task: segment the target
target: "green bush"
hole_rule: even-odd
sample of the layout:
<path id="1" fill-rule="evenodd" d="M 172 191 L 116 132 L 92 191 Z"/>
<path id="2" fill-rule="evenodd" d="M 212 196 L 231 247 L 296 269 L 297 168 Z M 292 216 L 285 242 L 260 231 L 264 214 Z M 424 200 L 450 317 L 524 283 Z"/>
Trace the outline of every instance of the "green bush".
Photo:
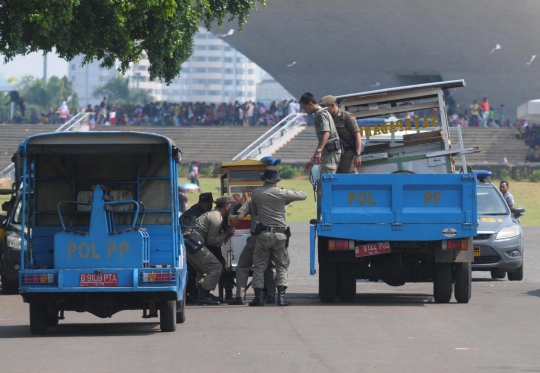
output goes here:
<path id="1" fill-rule="evenodd" d="M 502 180 L 509 180 L 510 178 L 510 174 L 507 169 L 502 169 L 499 174 L 499 178 Z"/>
<path id="2" fill-rule="evenodd" d="M 530 176 L 529 175 L 529 180 L 533 182 L 535 182 L 540 181 L 540 170 L 534 170 Z"/>
<path id="3" fill-rule="evenodd" d="M 514 180 L 515 178 L 515 181 L 522 181 L 524 177 L 524 176 L 527 177 L 525 176 L 527 175 L 523 175 L 519 169 L 516 169 Z"/>
<path id="4" fill-rule="evenodd" d="M 279 165 L 278 168 L 280 175 L 281 179 L 290 179 L 296 177 L 302 176 L 304 174 L 303 167 L 299 166 L 285 165 Z"/>

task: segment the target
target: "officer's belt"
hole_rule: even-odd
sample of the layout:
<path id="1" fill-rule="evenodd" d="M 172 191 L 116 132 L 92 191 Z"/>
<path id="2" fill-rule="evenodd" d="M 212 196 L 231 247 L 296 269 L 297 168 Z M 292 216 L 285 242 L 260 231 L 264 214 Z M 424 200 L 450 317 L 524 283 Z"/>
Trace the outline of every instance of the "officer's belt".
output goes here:
<path id="1" fill-rule="evenodd" d="M 262 228 L 262 232 L 279 233 L 283 233 L 286 231 L 286 227 L 278 227 L 264 226 L 263 224 Z"/>

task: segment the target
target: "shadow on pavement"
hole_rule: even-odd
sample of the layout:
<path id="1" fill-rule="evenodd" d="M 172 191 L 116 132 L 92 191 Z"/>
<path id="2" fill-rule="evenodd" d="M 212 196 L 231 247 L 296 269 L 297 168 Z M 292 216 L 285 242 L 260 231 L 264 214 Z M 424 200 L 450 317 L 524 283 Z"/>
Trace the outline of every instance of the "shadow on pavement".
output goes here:
<path id="1" fill-rule="evenodd" d="M 118 336 L 137 336 L 158 333 L 162 333 L 159 329 L 159 323 L 118 323 L 96 324 L 92 323 L 86 324 L 63 324 L 60 322 L 59 326 L 49 327 L 45 335 L 33 335 L 31 334 L 29 325 L 0 325 L 0 339 L 17 338 L 70 337 L 78 337 L 82 336 L 87 337 Z"/>
<path id="2" fill-rule="evenodd" d="M 320 301 L 318 295 L 313 293 L 287 293 L 287 299 L 293 303 L 293 306 L 317 306 L 319 307 L 330 306 L 386 306 L 390 305 L 397 306 L 404 306 L 408 307 L 413 306 L 422 306 L 435 302 L 431 294 L 421 293 L 357 293 L 354 302 L 350 303 L 341 302 L 338 296 L 333 303 L 324 303 Z"/>
<path id="3" fill-rule="evenodd" d="M 540 289 L 532 291 L 530 291 L 526 293 L 527 295 L 540 297 Z"/>

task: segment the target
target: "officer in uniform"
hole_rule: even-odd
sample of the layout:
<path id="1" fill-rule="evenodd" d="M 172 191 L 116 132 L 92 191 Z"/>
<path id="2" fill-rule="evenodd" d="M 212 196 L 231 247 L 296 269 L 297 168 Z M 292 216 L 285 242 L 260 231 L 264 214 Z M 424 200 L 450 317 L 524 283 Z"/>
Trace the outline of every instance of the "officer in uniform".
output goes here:
<path id="1" fill-rule="evenodd" d="M 251 225 L 251 234 L 248 238 L 245 246 L 239 258 L 236 270 L 236 296 L 233 302 L 234 305 L 244 305 L 245 303 L 244 299 L 250 270 L 253 264 L 253 257 L 257 236 L 253 234 L 256 228 L 257 217 L 252 216 Z M 269 265 L 264 274 L 264 280 L 267 290 L 267 296 L 266 303 L 271 304 L 275 304 L 275 294 L 276 290 L 275 277 L 275 269 Z M 250 215 L 251 211 L 251 198 L 249 198 L 241 207 L 238 211 L 236 216 L 231 222 L 229 226 L 229 231 L 234 234 L 234 229 L 244 217 Z"/>
<path id="2" fill-rule="evenodd" d="M 222 229 L 222 220 L 230 215 L 232 200 L 230 196 L 223 196 L 216 199 L 216 208 L 201 215 L 197 220 L 196 226 L 187 230 L 184 234 L 185 239 L 195 232 L 204 240 L 204 246 L 194 253 L 188 252 L 187 261 L 197 270 L 198 296 L 197 304 L 201 305 L 205 304 L 212 305 L 218 305 L 219 303 L 214 296 L 210 295 L 210 291 L 214 290 L 219 280 L 222 273 L 222 264 L 212 253 L 206 246 L 220 246 L 229 236 L 225 234 Z"/>
<path id="3" fill-rule="evenodd" d="M 361 164 L 362 141 L 358 124 L 353 114 L 342 110 L 337 106 L 336 97 L 330 95 L 328 96 L 324 96 L 319 103 L 320 107 L 327 108 L 328 112 L 332 117 L 340 139 L 343 145 L 343 148 L 337 173 L 350 173 L 357 174 L 357 169 Z"/>
<path id="4" fill-rule="evenodd" d="M 332 117 L 326 108 L 319 106 L 313 94 L 306 92 L 301 96 L 300 103 L 302 107 L 308 115 L 315 114 L 315 128 L 318 140 L 318 146 L 312 158 L 304 168 L 311 169 L 314 164 L 321 164 L 321 174 L 336 174 L 341 156 L 341 143 Z"/>
<path id="5" fill-rule="evenodd" d="M 278 170 L 275 166 L 267 166 L 260 179 L 265 182 L 263 186 L 254 190 L 251 199 L 251 216 L 256 216 L 258 221 L 255 232 L 257 236 L 253 259 L 254 266 L 253 285 L 255 296 L 249 306 L 264 306 L 263 295 L 264 275 L 272 255 L 275 265 L 276 273 L 276 285 L 278 292 L 278 305 L 283 306 L 291 305 L 285 299 L 285 291 L 288 285 L 287 278 L 287 270 L 290 262 L 286 245 L 286 234 L 285 205 L 294 201 L 305 200 L 308 196 L 303 192 L 299 192 L 278 188 L 276 184 L 281 180 Z"/>
<path id="6" fill-rule="evenodd" d="M 208 211 L 212 210 L 213 202 L 214 202 L 212 193 L 200 193 L 198 203 L 194 205 L 183 213 L 183 215 L 189 215 L 194 216 L 198 218 L 203 214 Z M 187 303 L 192 304 L 196 303 L 198 298 L 196 280 L 197 274 L 195 269 L 188 262 L 187 266 L 188 272 L 188 280 L 186 286 L 186 292 L 187 294 L 186 299 Z"/>

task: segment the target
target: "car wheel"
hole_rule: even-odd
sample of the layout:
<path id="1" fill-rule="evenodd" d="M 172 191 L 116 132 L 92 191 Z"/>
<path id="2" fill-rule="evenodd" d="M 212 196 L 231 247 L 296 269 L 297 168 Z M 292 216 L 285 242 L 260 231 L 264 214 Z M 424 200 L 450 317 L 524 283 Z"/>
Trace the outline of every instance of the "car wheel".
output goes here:
<path id="1" fill-rule="evenodd" d="M 339 295 L 342 302 L 354 302 L 356 294 L 356 268 L 355 264 L 344 263 L 346 264 L 340 264 L 339 269 Z"/>
<path id="2" fill-rule="evenodd" d="M 508 272 L 508 280 L 511 281 L 522 281 L 523 279 L 523 262 L 522 265 L 517 269 L 513 272 Z"/>
<path id="3" fill-rule="evenodd" d="M 471 297 L 472 278 L 471 263 L 455 263 L 455 292 L 454 297 L 458 303 L 468 303 Z"/>
<path id="4" fill-rule="evenodd" d="M 501 270 L 495 269 L 497 270 L 491 270 L 491 275 L 492 279 L 504 279 L 506 276 L 506 272 Z"/>
<path id="5" fill-rule="evenodd" d="M 41 302 L 31 301 L 30 304 L 30 327 L 31 333 L 36 335 L 45 334 L 47 330 L 48 323 L 47 314 L 47 308 L 46 303 Z"/>
<path id="6" fill-rule="evenodd" d="M 162 301 L 160 309 L 160 328 L 162 332 L 174 332 L 176 329 L 176 310 L 177 300 L 170 300 L 168 301 Z"/>
<path id="7" fill-rule="evenodd" d="M 434 298 L 437 303 L 448 303 L 451 298 L 453 289 L 452 278 L 452 263 L 435 263 L 434 288 Z"/>

